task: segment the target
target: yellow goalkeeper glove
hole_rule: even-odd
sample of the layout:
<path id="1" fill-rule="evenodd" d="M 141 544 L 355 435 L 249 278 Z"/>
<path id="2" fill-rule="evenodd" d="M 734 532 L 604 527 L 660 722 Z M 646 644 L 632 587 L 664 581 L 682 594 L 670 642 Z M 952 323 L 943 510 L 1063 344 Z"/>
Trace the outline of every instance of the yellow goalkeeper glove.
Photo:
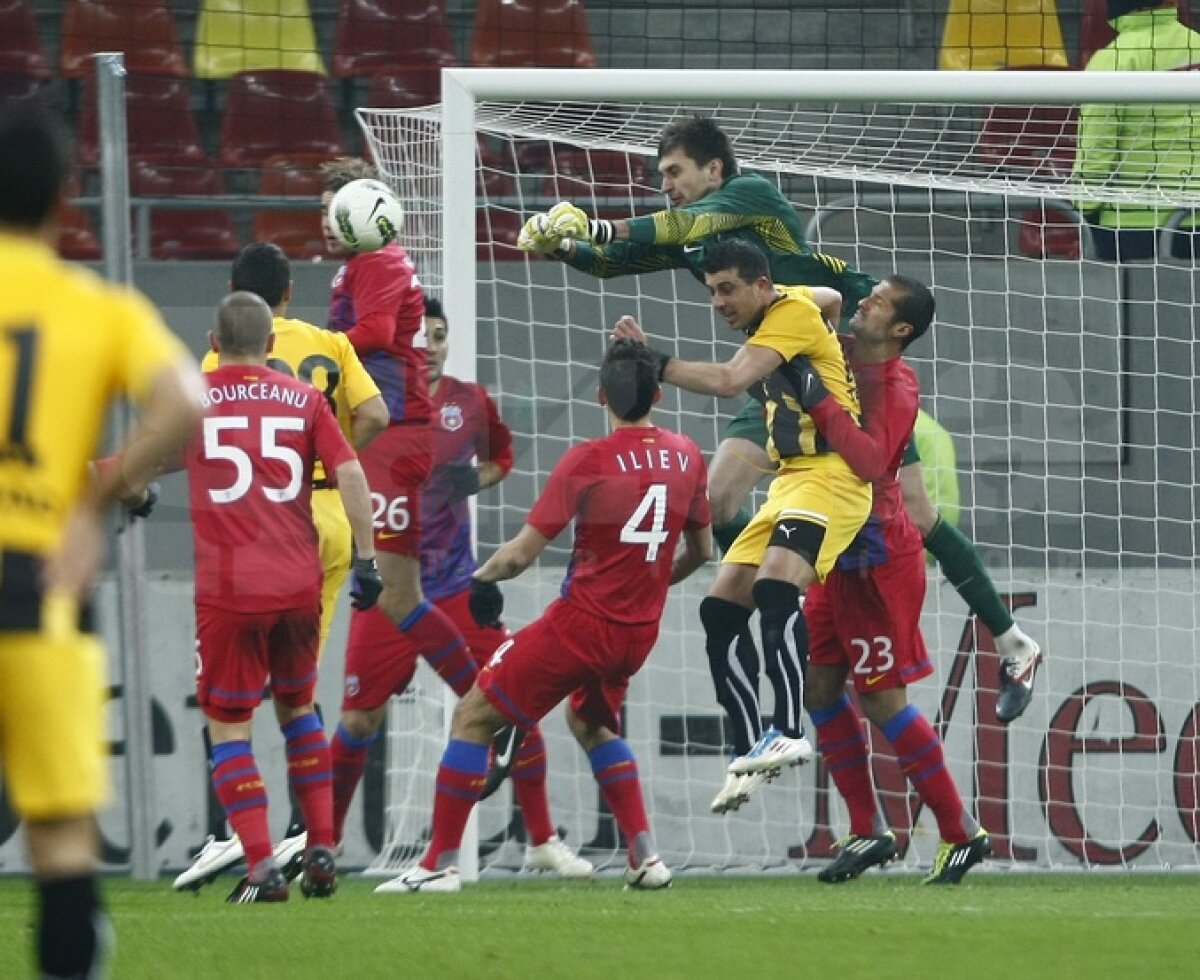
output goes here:
<path id="1" fill-rule="evenodd" d="M 563 236 L 556 234 L 546 213 L 538 213 L 529 218 L 524 225 L 517 239 L 517 245 L 523 251 L 541 254 L 551 254 L 562 244 Z"/>
<path id="2" fill-rule="evenodd" d="M 588 241 L 602 246 L 612 241 L 614 237 L 614 227 L 612 222 L 607 220 L 590 220 L 582 209 L 568 202 L 559 202 L 547 214 L 555 233 L 564 239 L 572 239 Z"/>

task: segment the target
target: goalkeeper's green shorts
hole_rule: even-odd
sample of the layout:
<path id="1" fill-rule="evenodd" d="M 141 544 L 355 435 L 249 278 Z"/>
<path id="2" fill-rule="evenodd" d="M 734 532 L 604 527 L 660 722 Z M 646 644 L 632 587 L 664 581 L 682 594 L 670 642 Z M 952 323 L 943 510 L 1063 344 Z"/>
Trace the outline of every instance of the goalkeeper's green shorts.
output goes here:
<path id="1" fill-rule="evenodd" d="M 765 450 L 768 439 L 768 434 L 763 404 L 750 397 L 740 412 L 727 424 L 721 439 L 738 438 L 746 439 Z"/>
<path id="2" fill-rule="evenodd" d="M 920 462 L 920 457 L 915 437 L 910 439 L 905 449 L 902 459 L 901 466 L 905 466 Z"/>

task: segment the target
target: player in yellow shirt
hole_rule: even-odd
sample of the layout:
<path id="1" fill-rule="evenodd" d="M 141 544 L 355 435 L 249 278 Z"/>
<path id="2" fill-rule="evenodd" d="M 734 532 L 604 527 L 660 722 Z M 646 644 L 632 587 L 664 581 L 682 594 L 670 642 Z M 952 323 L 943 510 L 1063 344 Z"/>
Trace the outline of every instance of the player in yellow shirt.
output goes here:
<path id="1" fill-rule="evenodd" d="M 261 297 L 273 310 L 274 343 L 267 363 L 269 367 L 308 382 L 326 395 L 344 433 L 358 451 L 388 425 L 388 411 L 378 388 L 345 335 L 323 329 L 286 315 L 293 291 L 288 257 L 274 244 L 256 243 L 244 247 L 232 265 L 231 291 L 248 291 Z M 352 545 L 350 527 L 338 494 L 319 465 L 313 474 L 312 508 L 324 571 L 320 635 L 321 653 L 329 634 L 337 601 L 350 569 Z M 191 866 L 174 880 L 175 890 L 196 889 L 213 880 L 219 873 L 243 860 L 241 840 L 226 831 L 221 806 L 209 807 L 215 818 L 208 837 Z M 290 878 L 298 873 L 306 842 L 306 831 L 295 804 L 287 832 L 275 849 L 275 860 Z M 206 372 L 217 367 L 217 353 L 210 352 L 201 364 Z"/>
<path id="2" fill-rule="evenodd" d="M 779 468 L 763 505 L 726 553 L 713 585 L 699 608 L 714 680 L 735 674 L 746 679 L 741 688 L 718 683 L 718 697 L 735 727 L 743 727 L 737 741 L 744 750 L 729 766 L 726 783 L 712 805 L 717 813 L 737 806 L 753 785 L 781 767 L 811 761 L 814 750 L 802 731 L 803 680 L 807 665 L 807 629 L 798 600 L 810 583 L 823 579 L 866 521 L 872 504 L 872 491 L 827 444 L 804 409 L 803 378 L 790 365 L 794 358 L 806 357 L 836 401 L 857 418 L 859 407 L 855 384 L 833 327 L 840 315 L 841 295 L 828 287 L 775 286 L 765 253 L 746 241 L 723 240 L 708 247 L 704 269 L 714 308 L 733 329 L 746 332 L 746 341 L 729 363 L 686 362 L 660 353 L 662 380 L 690 391 L 727 398 L 747 392 L 763 404 L 769 433 L 768 452 Z M 761 732 L 757 698 L 758 659 L 747 624 L 756 607 L 760 614 L 764 663 L 776 699 L 771 727 Z M 613 337 L 645 343 L 645 334 L 632 317 L 622 317 Z"/>
<path id="3" fill-rule="evenodd" d="M 16 107 L 0 112 L 0 763 L 13 809 L 25 820 L 29 855 L 40 899 L 36 938 L 39 974 L 45 977 L 100 975 L 108 930 L 98 894 L 96 812 L 108 795 L 102 711 L 107 683 L 103 650 L 93 631 L 89 593 L 103 550 L 103 510 L 154 474 L 164 458 L 181 450 L 202 415 L 200 378 L 194 363 L 145 297 L 60 261 L 52 250 L 70 157 L 56 121 L 37 107 Z M 89 468 L 114 403 L 126 395 L 139 405 L 139 419 L 114 461 L 89 480 Z"/>

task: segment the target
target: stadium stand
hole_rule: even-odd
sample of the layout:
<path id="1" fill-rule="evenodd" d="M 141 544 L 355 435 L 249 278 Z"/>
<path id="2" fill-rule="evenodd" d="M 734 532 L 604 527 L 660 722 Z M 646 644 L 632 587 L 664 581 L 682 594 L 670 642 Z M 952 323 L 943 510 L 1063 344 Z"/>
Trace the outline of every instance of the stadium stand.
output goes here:
<path id="1" fill-rule="evenodd" d="M 476 8 L 468 62 L 474 67 L 539 67 L 592 68 L 598 64 L 588 25 L 587 12 L 581 0 L 481 0 Z"/>
<path id="2" fill-rule="evenodd" d="M 49 78 L 51 74 L 35 18 L 33 5 L 27 0 L 0 0 L 0 72 L 24 75 L 43 81 Z"/>
<path id="3" fill-rule="evenodd" d="M 226 101 L 221 117 L 217 154 L 220 165 L 231 168 L 259 168 L 271 157 L 283 154 L 320 154 L 330 157 L 344 153 L 339 120 L 329 81 L 325 76 L 312 72 L 281 70 L 241 72 L 229 80 Z"/>
<path id="4" fill-rule="evenodd" d="M 227 211 L 214 209 L 174 209 L 156 205 L 149 212 L 150 257 L 161 259 L 229 259 L 237 254 L 240 244 L 232 219 Z M 130 189 L 134 197 L 163 198 L 178 196 L 208 196 L 225 193 L 220 173 L 209 163 L 182 166 L 169 159 L 162 161 L 142 157 L 131 162 Z M 138 232 L 140 224 L 136 219 L 133 225 L 135 236 L 135 253 L 140 252 Z"/>
<path id="5" fill-rule="evenodd" d="M 128 151 L 131 158 L 143 157 L 161 159 L 168 156 L 177 163 L 199 164 L 208 161 L 191 107 L 190 89 L 187 80 L 159 75 L 140 75 L 132 73 L 126 76 L 126 96 Z M 77 153 L 79 162 L 85 166 L 95 166 L 99 160 L 97 111 L 94 76 L 88 73 L 83 80 L 83 91 L 77 128 Z"/>
<path id="6" fill-rule="evenodd" d="M 303 210 L 262 210 L 255 212 L 253 220 L 253 241 L 276 243 L 291 259 L 310 259 L 324 255 L 325 250 L 322 225 L 318 203 L 323 187 L 318 165 L 330 158 L 326 155 L 277 155 L 269 158 L 263 162 L 259 192 L 263 195 L 306 198 L 310 206 Z"/>
<path id="7" fill-rule="evenodd" d="M 63 12 L 62 37 L 59 60 L 60 72 L 64 78 L 79 79 L 94 72 L 92 57 L 96 52 L 124 52 L 126 70 L 133 73 L 187 78 L 189 73 L 184 52 L 179 40 L 175 20 L 166 0 L 69 0 Z"/>
<path id="8" fill-rule="evenodd" d="M 340 0 L 336 19 L 331 72 L 337 78 L 349 78 L 391 75 L 413 76 L 420 68 L 433 73 L 436 92 L 436 73 L 442 66 L 453 66 L 459 64 L 443 3 L 434 0 Z"/>

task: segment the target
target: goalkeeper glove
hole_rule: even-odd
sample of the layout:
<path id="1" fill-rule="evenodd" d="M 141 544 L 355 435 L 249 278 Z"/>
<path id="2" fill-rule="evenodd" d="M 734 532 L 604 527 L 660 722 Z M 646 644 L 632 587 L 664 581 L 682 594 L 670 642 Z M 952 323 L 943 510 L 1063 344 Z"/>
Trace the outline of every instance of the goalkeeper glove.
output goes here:
<path id="1" fill-rule="evenodd" d="M 143 501 L 135 506 L 126 507 L 126 511 L 130 518 L 148 518 L 152 512 L 159 498 L 160 488 L 157 483 L 151 483 L 146 487 Z"/>
<path id="2" fill-rule="evenodd" d="M 478 493 L 481 488 L 478 468 L 468 463 L 446 464 L 443 468 L 451 489 L 451 496 L 453 500 L 461 500 Z"/>
<path id="3" fill-rule="evenodd" d="M 483 627 L 497 628 L 501 626 L 500 619 L 504 606 L 504 597 L 497 584 L 482 581 L 473 578 L 468 603 L 469 609 L 477 624 Z"/>
<path id="4" fill-rule="evenodd" d="M 356 558 L 352 561 L 352 585 L 350 594 L 353 608 L 359 611 L 368 610 L 376 604 L 384 586 L 378 570 L 376 558 Z"/>
<path id="5" fill-rule="evenodd" d="M 604 245 L 614 240 L 615 234 L 613 221 L 600 219 L 590 220 L 582 209 L 568 202 L 559 202 L 547 214 L 551 226 L 560 239 L 572 239 L 589 241 L 594 244 Z"/>
<path id="6" fill-rule="evenodd" d="M 517 239 L 517 245 L 523 251 L 541 254 L 549 254 L 555 252 L 562 244 L 563 236 L 557 234 L 552 227 L 549 217 L 546 213 L 537 213 L 530 217 L 524 225 Z"/>

